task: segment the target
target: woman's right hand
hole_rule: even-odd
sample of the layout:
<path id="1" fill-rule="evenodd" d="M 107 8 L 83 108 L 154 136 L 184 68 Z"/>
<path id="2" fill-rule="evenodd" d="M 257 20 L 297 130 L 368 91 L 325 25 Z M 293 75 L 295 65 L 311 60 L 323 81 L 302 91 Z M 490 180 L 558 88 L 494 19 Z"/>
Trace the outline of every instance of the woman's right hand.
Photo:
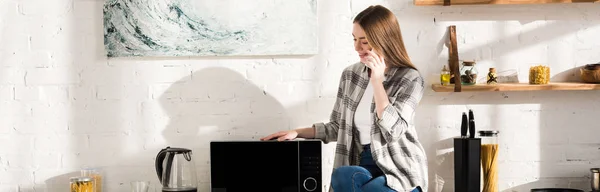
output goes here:
<path id="1" fill-rule="evenodd" d="M 297 130 L 290 130 L 286 131 L 280 131 L 276 133 L 269 135 L 260 139 L 263 141 L 266 141 L 274 139 L 276 139 L 279 141 L 292 140 L 298 137 L 298 133 Z"/>

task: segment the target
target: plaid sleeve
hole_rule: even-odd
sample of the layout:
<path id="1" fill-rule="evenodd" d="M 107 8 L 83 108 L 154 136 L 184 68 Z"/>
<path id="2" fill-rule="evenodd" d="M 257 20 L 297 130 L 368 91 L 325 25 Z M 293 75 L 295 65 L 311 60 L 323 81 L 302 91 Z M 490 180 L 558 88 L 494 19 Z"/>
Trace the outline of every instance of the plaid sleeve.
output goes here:
<path id="1" fill-rule="evenodd" d="M 422 77 L 418 76 L 412 79 L 407 79 L 403 77 L 400 83 L 400 86 L 394 100 L 384 108 L 381 118 L 377 118 L 377 124 L 387 142 L 393 142 L 400 138 L 401 135 L 405 133 L 410 121 L 412 121 L 416 108 L 422 97 L 424 90 L 424 83 Z"/>
<path id="2" fill-rule="evenodd" d="M 337 141 L 337 136 L 340 124 L 339 124 L 341 116 L 341 103 L 343 98 L 344 88 L 345 83 L 344 82 L 344 72 L 340 79 L 338 90 L 335 103 L 332 111 L 330 117 L 330 122 L 324 123 L 317 123 L 313 124 L 315 131 L 315 138 L 322 140 L 325 143 L 333 142 Z"/>

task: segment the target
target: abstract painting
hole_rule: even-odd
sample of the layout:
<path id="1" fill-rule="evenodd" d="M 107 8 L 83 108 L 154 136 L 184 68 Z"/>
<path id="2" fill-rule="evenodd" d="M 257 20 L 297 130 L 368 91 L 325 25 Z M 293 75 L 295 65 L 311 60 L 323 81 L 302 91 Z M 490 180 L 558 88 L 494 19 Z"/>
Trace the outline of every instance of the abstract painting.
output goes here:
<path id="1" fill-rule="evenodd" d="M 208 56 L 257 55 L 308 55 L 317 53 L 318 47 L 316 0 L 151 0 L 106 0 L 104 6 L 104 41 L 107 57 L 156 56 Z"/>

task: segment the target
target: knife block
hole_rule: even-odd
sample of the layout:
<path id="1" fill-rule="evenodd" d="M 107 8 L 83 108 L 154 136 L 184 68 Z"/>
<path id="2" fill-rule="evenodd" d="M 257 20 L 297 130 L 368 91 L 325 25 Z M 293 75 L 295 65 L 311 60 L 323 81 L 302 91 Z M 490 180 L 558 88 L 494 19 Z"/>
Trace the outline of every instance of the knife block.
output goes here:
<path id="1" fill-rule="evenodd" d="M 481 182 L 481 166 L 480 162 L 481 156 L 481 138 L 454 138 L 454 157 L 455 191 L 466 192 L 480 192 Z"/>

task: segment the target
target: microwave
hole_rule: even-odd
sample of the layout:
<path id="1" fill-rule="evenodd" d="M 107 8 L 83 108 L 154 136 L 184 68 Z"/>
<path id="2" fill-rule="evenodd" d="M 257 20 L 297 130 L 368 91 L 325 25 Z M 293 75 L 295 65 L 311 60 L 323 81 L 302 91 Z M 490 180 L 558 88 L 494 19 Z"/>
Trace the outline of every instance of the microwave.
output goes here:
<path id="1" fill-rule="evenodd" d="M 273 192 L 323 192 L 322 175 L 322 141 L 314 139 L 307 139 L 303 140 L 277 141 L 210 141 L 210 184 L 211 192 L 245 192 L 250 191 Z"/>

